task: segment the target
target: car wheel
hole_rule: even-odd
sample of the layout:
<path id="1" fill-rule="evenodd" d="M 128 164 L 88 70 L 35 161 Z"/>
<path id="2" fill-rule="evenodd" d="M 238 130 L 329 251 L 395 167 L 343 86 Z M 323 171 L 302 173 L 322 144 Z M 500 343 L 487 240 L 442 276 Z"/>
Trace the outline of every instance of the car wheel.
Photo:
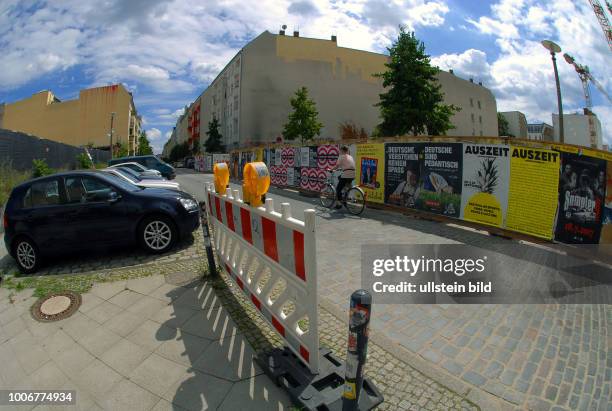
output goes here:
<path id="1" fill-rule="evenodd" d="M 178 234 L 174 224 L 171 219 L 163 216 L 155 216 L 147 218 L 141 223 L 138 235 L 140 243 L 144 249 L 152 253 L 163 253 L 172 248 L 176 241 Z"/>
<path id="2" fill-rule="evenodd" d="M 40 254 L 36 245 L 29 239 L 25 237 L 22 237 L 17 239 L 14 245 L 14 255 L 20 271 L 25 274 L 30 274 L 36 272 L 40 266 Z"/>

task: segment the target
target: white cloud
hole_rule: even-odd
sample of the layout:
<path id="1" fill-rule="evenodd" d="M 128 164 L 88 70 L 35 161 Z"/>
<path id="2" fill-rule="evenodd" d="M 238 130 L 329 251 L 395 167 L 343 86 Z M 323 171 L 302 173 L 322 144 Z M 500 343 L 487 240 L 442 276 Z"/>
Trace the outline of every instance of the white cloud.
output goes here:
<path id="1" fill-rule="evenodd" d="M 155 153 L 159 153 L 163 150 L 163 146 L 167 138 L 164 138 L 163 133 L 157 128 L 150 128 L 146 130 L 147 137 L 154 152 Z"/>
<path id="2" fill-rule="evenodd" d="M 473 49 L 469 49 L 462 53 L 458 54 L 445 54 L 432 58 L 432 64 L 437 66 L 446 71 L 453 69 L 455 74 L 463 78 L 472 78 L 478 81 L 482 81 L 486 87 L 491 87 L 494 82 L 491 72 L 491 67 L 487 61 L 487 56 L 484 51 Z"/>

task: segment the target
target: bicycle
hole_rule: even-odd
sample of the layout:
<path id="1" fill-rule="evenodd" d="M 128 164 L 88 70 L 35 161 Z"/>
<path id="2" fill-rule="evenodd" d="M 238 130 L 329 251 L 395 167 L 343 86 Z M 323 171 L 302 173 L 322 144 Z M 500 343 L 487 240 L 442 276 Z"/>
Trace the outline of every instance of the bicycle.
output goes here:
<path id="1" fill-rule="evenodd" d="M 341 194 L 342 196 L 342 203 L 352 215 L 359 215 L 365 210 L 365 194 L 361 188 L 355 185 L 351 187 L 344 187 Z M 336 193 L 336 189 L 332 183 L 332 178 L 335 173 L 331 170 L 326 170 L 329 175 L 320 194 L 320 201 L 322 206 L 328 208 L 333 208 L 337 202 Z"/>

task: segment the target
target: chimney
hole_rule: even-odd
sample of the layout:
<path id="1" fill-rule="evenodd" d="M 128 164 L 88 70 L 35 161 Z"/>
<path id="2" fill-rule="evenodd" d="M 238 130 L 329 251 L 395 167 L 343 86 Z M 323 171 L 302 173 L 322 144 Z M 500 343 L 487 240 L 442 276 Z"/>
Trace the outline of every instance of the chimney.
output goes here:
<path id="1" fill-rule="evenodd" d="M 293 34 L 294 37 L 299 37 L 299 31 L 294 31 Z"/>
<path id="2" fill-rule="evenodd" d="M 483 85 L 482 82 L 483 81 L 479 81 L 478 83 L 481 87 Z"/>
<path id="3" fill-rule="evenodd" d="M 331 41 L 336 43 L 337 41 L 337 37 L 336 35 L 332 35 L 331 37 Z"/>
<path id="4" fill-rule="evenodd" d="M 473 78 L 470 78 L 469 80 L 472 84 L 473 82 Z"/>
<path id="5" fill-rule="evenodd" d="M 279 32 L 279 35 L 283 35 L 284 37 L 285 33 L 285 30 L 281 29 Z"/>
<path id="6" fill-rule="evenodd" d="M 449 69 L 449 73 L 453 75 L 454 75 L 454 70 L 453 69 Z"/>

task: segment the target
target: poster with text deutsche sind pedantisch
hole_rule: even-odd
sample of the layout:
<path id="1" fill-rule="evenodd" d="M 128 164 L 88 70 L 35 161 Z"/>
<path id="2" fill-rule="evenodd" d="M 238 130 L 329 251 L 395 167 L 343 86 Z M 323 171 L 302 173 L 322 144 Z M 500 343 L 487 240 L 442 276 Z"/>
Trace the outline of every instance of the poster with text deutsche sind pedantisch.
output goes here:
<path id="1" fill-rule="evenodd" d="M 503 227 L 505 223 L 508 204 L 508 197 L 510 173 L 510 147 L 503 145 L 486 145 L 463 143 L 463 175 L 461 205 L 461 219 L 468 221 L 499 227 Z"/>
<path id="2" fill-rule="evenodd" d="M 602 220 L 602 224 L 600 238 L 600 244 L 612 244 L 612 161 L 606 161 L 606 181 L 607 179 L 606 189 L 605 204 L 603 212 Z"/>
<path id="3" fill-rule="evenodd" d="M 420 179 L 420 191 L 416 203 L 417 208 L 430 212 L 458 218 L 460 214 L 462 182 L 462 162 L 463 156 L 461 143 L 427 143 L 423 145 L 422 165 Z"/>
<path id="4" fill-rule="evenodd" d="M 550 150 L 516 146 L 510 146 L 510 183 L 508 201 L 508 210 L 506 224 L 507 229 L 547 239 L 552 239 L 557 207 L 560 158 L 559 152 Z"/>
<path id="5" fill-rule="evenodd" d="M 357 156 L 356 160 L 357 184 L 363 189 L 366 195 L 366 200 L 372 202 L 383 203 L 384 199 L 385 151 L 383 142 L 373 144 L 358 144 L 356 152 Z"/>
<path id="6" fill-rule="evenodd" d="M 560 242 L 578 244 L 595 244 L 599 242 L 605 197 L 606 183 L 606 161 L 602 159 L 564 152 L 561 155 L 561 170 L 559 180 L 559 205 L 555 235 L 555 239 Z"/>

